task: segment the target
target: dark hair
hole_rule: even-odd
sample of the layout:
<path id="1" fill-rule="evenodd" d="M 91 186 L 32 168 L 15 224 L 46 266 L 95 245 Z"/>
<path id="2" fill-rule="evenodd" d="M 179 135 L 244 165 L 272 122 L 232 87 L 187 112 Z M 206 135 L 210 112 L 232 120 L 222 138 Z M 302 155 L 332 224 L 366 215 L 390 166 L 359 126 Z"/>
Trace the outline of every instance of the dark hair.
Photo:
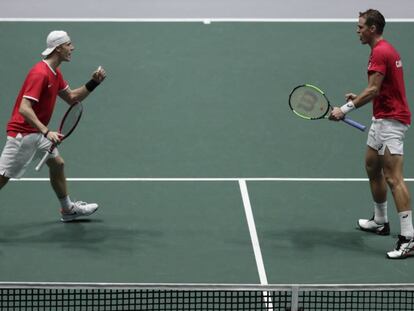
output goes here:
<path id="1" fill-rule="evenodd" d="M 382 34 L 386 23 L 385 20 L 384 16 L 377 10 L 373 9 L 368 9 L 367 11 L 359 13 L 359 17 L 362 17 L 366 19 L 366 25 L 371 26 L 375 25 L 376 27 L 376 31 L 378 34 Z"/>

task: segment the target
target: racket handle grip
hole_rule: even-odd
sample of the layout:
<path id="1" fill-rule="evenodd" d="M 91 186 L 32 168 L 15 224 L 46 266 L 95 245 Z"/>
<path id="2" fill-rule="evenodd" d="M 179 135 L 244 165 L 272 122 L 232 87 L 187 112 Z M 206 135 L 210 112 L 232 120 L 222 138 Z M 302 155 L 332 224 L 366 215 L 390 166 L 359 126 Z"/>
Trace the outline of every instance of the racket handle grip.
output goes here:
<path id="1" fill-rule="evenodd" d="M 346 118 L 342 119 L 342 121 L 349 125 L 354 127 L 362 131 L 365 131 L 366 127 L 366 126 L 359 123 L 353 120 L 346 117 L 344 117 Z"/>
<path id="2" fill-rule="evenodd" d="M 35 168 L 36 171 L 39 171 L 42 167 L 46 161 L 49 156 L 50 152 L 48 151 L 46 151 L 43 157 Z"/>

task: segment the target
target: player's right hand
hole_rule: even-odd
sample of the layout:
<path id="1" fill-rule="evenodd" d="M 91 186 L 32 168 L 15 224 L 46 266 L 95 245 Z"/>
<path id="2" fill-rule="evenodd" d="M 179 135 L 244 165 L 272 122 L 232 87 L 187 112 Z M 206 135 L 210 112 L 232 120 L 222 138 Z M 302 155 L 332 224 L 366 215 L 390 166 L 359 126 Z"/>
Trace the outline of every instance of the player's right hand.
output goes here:
<path id="1" fill-rule="evenodd" d="M 334 121 L 338 121 L 342 120 L 345 116 L 345 115 L 339 107 L 334 107 L 330 115 L 329 114 L 329 119 Z"/>

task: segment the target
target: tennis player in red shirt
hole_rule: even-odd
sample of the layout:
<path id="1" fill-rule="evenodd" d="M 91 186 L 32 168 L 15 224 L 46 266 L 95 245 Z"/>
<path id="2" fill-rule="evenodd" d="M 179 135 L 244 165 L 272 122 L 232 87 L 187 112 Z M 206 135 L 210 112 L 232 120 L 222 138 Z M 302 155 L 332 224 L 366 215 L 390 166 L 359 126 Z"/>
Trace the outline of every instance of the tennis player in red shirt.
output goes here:
<path id="1" fill-rule="evenodd" d="M 403 65 L 399 54 L 393 46 L 383 38 L 383 30 L 385 26 L 385 20 L 382 14 L 376 10 L 370 9 L 364 12 L 360 13 L 357 31 L 362 44 L 367 44 L 372 48 L 368 64 L 368 86 L 358 95 L 352 93 L 346 94 L 347 103 L 341 107 L 335 107 L 329 117 L 333 120 L 341 120 L 349 112 L 366 104 L 371 101 L 373 102 L 373 121 L 368 135 L 366 157 L 366 169 L 369 179 L 371 191 L 374 202 L 374 216 L 370 219 L 358 219 L 358 227 L 362 230 L 382 235 L 390 235 L 390 228 L 387 213 L 387 185 L 391 190 L 400 220 L 400 232 L 396 247 L 393 251 L 387 252 L 387 257 L 393 259 L 405 258 L 414 254 L 414 248 L 412 216 L 410 194 L 403 177 L 403 145 L 405 133 L 411 122 L 411 114 L 406 97 L 403 73 Z"/>
<path id="2" fill-rule="evenodd" d="M 76 89 L 72 90 L 64 79 L 60 70 L 61 62 L 70 62 L 74 48 L 70 38 L 65 31 L 52 31 L 46 39 L 47 47 L 42 53 L 43 59 L 34 66 L 29 72 L 17 97 L 10 120 L 7 125 L 7 140 L 0 158 L 0 190 L 12 178 L 20 178 L 36 155 L 44 154 L 50 147 L 52 143 L 60 143 L 60 138 L 58 132 L 49 129 L 48 125 L 53 113 L 57 95 L 70 105 L 86 98 L 106 77 L 105 70 L 100 66 L 92 75 L 92 79 L 84 85 Z M 99 206 L 95 203 L 88 203 L 80 201 L 72 202 L 68 194 L 66 179 L 64 172 L 64 161 L 56 147 L 46 162 L 49 168 L 51 185 L 61 203 L 61 221 L 65 222 L 73 220 L 81 216 L 87 216 L 95 212 Z"/>

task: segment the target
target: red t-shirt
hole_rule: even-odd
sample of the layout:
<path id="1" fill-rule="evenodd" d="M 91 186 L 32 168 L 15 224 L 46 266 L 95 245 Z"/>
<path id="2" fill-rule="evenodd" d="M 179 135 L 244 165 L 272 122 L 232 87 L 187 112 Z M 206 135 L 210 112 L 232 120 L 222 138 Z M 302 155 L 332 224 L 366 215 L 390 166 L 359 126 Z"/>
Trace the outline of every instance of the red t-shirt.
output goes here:
<path id="1" fill-rule="evenodd" d="M 19 110 L 23 97 L 31 100 L 33 109 L 37 117 L 44 125 L 48 125 L 52 115 L 56 101 L 57 96 L 59 91 L 65 90 L 68 86 L 59 69 L 56 69 L 56 73 L 45 61 L 40 61 L 30 70 L 16 99 L 15 105 L 12 112 L 12 115 L 7 125 L 7 131 L 9 135 L 14 136 L 18 133 L 26 134 L 39 132 L 38 130 L 25 121 L 24 117 L 19 112 Z"/>
<path id="2" fill-rule="evenodd" d="M 377 72 L 381 73 L 384 77 L 379 95 L 373 100 L 373 114 L 376 119 L 394 119 L 408 125 L 411 125 L 411 115 L 406 96 L 403 74 L 402 62 L 399 54 L 392 45 L 385 40 L 381 40 L 372 49 L 368 65 L 368 75 Z"/>

